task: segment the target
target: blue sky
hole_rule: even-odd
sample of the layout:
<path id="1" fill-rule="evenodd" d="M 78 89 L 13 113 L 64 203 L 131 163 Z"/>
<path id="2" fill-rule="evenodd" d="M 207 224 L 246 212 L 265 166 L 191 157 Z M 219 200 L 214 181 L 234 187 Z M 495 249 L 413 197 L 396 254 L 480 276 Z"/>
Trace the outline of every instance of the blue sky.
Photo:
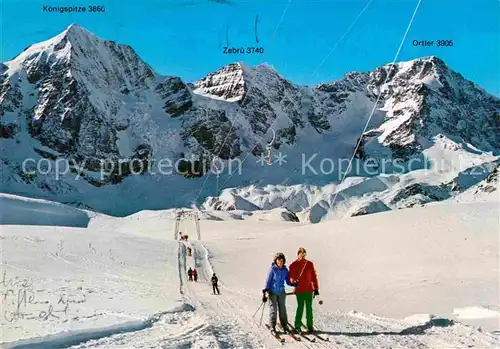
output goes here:
<path id="1" fill-rule="evenodd" d="M 80 24 L 100 37 L 132 46 L 143 59 L 161 74 L 180 76 L 186 81 L 193 81 L 231 62 L 243 61 L 250 65 L 266 62 L 274 66 L 279 73 L 297 84 L 312 85 L 337 79 L 350 71 L 367 71 L 392 61 L 418 0 L 373 0 L 363 14 L 324 64 L 318 69 L 319 65 L 370 0 L 291 0 L 274 1 L 270 0 L 234 0 L 232 5 L 214 3 L 207 0 L 100 0 L 90 2 L 105 7 L 106 13 L 63 14 L 42 12 L 42 5 L 87 5 L 90 1 L 7 0 L 2 2 L 2 45 L 0 55 L 0 61 L 9 60 L 32 43 L 45 40 L 59 33 L 72 23 Z M 493 94 L 500 97 L 500 0 L 423 0 L 397 61 L 432 55 L 440 57 L 452 68 Z M 264 48 L 264 54 L 246 55 L 225 55 L 221 52 L 226 43 L 226 30 L 231 47 L 255 46 L 254 21 L 258 14 L 259 18 L 257 29 L 260 42 L 258 46 Z M 453 47 L 414 47 L 412 40 L 453 40 Z"/>

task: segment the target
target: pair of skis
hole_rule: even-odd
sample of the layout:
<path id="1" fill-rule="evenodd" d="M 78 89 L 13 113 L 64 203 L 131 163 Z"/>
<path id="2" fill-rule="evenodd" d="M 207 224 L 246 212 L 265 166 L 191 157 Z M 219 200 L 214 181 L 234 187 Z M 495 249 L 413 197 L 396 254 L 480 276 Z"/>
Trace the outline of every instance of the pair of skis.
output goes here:
<path id="1" fill-rule="evenodd" d="M 285 342 L 285 339 L 280 336 L 282 335 L 275 333 L 271 335 L 282 344 L 286 343 Z M 267 324 L 265 324 L 266 328 L 270 331 L 272 330 L 270 326 Z"/>
<path id="2" fill-rule="evenodd" d="M 282 344 L 286 343 L 285 342 L 285 339 L 283 338 L 281 334 L 275 333 L 273 334 L 272 334 L 274 338 L 280 342 Z M 297 341 L 301 341 L 301 338 L 297 336 L 294 334 L 288 332 L 288 333 L 283 334 L 289 336 L 295 340 Z M 271 327 L 267 324 L 265 325 L 268 330 L 271 331 Z M 281 326 L 280 327 L 282 330 Z"/>
<path id="3" fill-rule="evenodd" d="M 310 335 L 315 336 L 313 337 L 309 336 L 309 332 L 308 334 L 301 332 L 298 335 L 293 333 L 287 332 L 286 334 L 296 341 L 301 341 L 303 337 L 304 338 L 310 342 L 312 343 L 316 342 L 316 338 L 322 341 L 329 341 L 329 338 L 321 337 L 318 333 L 314 332 Z M 285 339 L 279 334 L 275 333 L 277 334 L 273 334 L 273 337 L 278 340 L 281 344 L 285 344 Z M 271 327 L 267 324 L 266 323 L 266 328 L 270 331 L 271 331 Z M 283 331 L 283 329 L 280 325 L 280 329 L 282 329 Z M 289 323 L 290 328 L 294 328 L 290 326 L 290 324 Z M 305 325 L 304 328 L 306 329 Z"/>
<path id="4" fill-rule="evenodd" d="M 315 340 L 318 339 L 322 341 L 329 342 L 329 338 L 328 337 L 324 337 L 318 334 L 317 332 L 318 330 L 316 329 L 312 332 L 303 332 L 301 331 L 298 335 L 313 343 L 317 341 Z M 306 326 L 304 325 L 303 324 L 303 329 L 306 330 L 308 330 Z M 292 328 L 294 327 L 290 324 L 288 325 Z"/>
<path id="5" fill-rule="evenodd" d="M 329 342 L 329 338 L 328 337 L 324 337 L 318 334 L 317 331 L 319 330 L 315 329 L 312 333 L 312 335 L 319 339 L 319 340 Z M 307 330 L 307 327 L 303 325 L 303 328 Z"/>
<path id="6" fill-rule="evenodd" d="M 330 338 L 326 337 L 324 337 L 318 334 L 319 329 L 318 331 L 317 327 L 311 334 L 312 335 L 320 340 L 324 342 L 329 342 L 330 340 Z M 306 331 L 307 329 L 307 327 L 303 325 L 302 326 Z M 306 332 L 309 333 L 311 332 Z"/>
<path id="7" fill-rule="evenodd" d="M 285 333 L 288 335 L 292 338 L 297 341 L 301 341 L 301 338 L 295 334 L 290 332 Z M 289 328 L 294 328 L 292 327 L 291 327 L 290 323 L 289 326 L 288 324 Z M 283 328 L 281 326 L 280 327 L 283 331 Z"/>

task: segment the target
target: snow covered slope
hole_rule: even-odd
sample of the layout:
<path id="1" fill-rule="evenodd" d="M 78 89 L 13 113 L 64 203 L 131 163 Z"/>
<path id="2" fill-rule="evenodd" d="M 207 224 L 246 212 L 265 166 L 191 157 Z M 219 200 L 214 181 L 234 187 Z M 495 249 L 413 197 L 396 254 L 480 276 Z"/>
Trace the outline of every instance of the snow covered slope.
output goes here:
<path id="1" fill-rule="evenodd" d="M 324 186 L 302 185 L 285 186 L 279 185 L 252 186 L 227 189 L 218 197 L 208 197 L 203 207 L 211 212 L 220 208 L 242 210 L 248 209 L 249 202 L 263 209 L 271 209 L 283 207 L 297 215 L 300 220 L 315 223 L 331 219 L 338 219 L 424 205 L 433 202 L 451 199 L 461 201 L 465 196 L 469 197 L 469 202 L 474 199 L 469 192 L 493 193 L 491 188 L 495 181 L 499 161 L 498 157 L 485 155 L 473 155 L 461 150 L 448 150 L 449 146 L 455 146 L 453 142 L 438 140 L 435 146 L 425 152 L 426 160 L 435 164 L 428 168 L 416 170 L 401 174 L 384 174 L 368 177 L 349 177 L 341 184 L 329 184 Z M 472 195 L 481 201 L 480 195 Z M 244 201 L 234 200 L 236 196 Z M 494 200 L 494 192 L 490 197 Z"/>
<path id="2" fill-rule="evenodd" d="M 489 161 L 499 154 L 500 135 L 498 131 L 499 99 L 489 94 L 451 69 L 438 57 L 425 57 L 380 67 L 371 72 L 350 72 L 340 80 L 311 87 L 294 85 L 267 64 L 250 67 L 242 63 L 230 64 L 191 84 L 187 84 L 178 77 L 159 75 L 128 46 L 99 38 L 80 26 L 72 25 L 55 37 L 28 47 L 11 61 L 0 63 L 0 135 L 2 192 L 52 200 L 93 209 L 108 214 L 122 216 L 146 209 L 162 209 L 201 203 L 209 196 L 217 196 L 221 189 L 244 187 L 250 185 L 310 184 L 321 187 L 337 181 L 348 166 L 345 160 L 350 158 L 356 145 L 360 145 L 350 176 L 371 177 L 368 169 L 384 170 L 392 175 L 398 168 L 381 166 L 383 160 L 402 161 L 401 173 L 425 168 L 427 156 L 437 149 L 436 160 L 463 159 L 476 165 Z M 279 152 L 286 156 L 286 162 L 263 167 L 255 162 L 260 155 L 267 155 L 265 147 L 275 131 L 272 156 Z M 385 206 L 362 199 L 347 210 L 353 214 L 384 210 Z M 359 138 L 379 93 L 382 97 L 366 133 Z M 224 169 L 219 177 L 206 179 L 214 162 Z M 464 164 L 453 164 L 446 172 L 453 177 L 466 168 Z M 231 160 L 246 160 L 237 168 L 230 173 Z M 376 165 L 360 166 L 375 159 Z"/>
<path id="3" fill-rule="evenodd" d="M 69 206 L 49 201 L 37 199 L 33 199 L 12 195 L 4 194 L 0 194 L 0 224 L 5 225 L 35 225 L 56 226 L 79 227 L 83 228 L 87 227 L 92 213 Z"/>
<path id="4" fill-rule="evenodd" d="M 160 212 L 147 212 L 123 218 L 95 216 L 86 229 L 76 228 L 21 226 L 2 226 L 1 233 L 3 249 L 0 270 L 3 314 L 0 320 L 3 348 L 124 348 L 163 347 L 175 349 L 192 348 L 275 348 L 277 343 L 259 324 L 261 313 L 256 314 L 260 303 L 261 292 L 272 257 L 278 251 L 284 252 L 290 264 L 299 246 L 305 247 L 318 270 L 322 305 L 314 302 L 316 325 L 331 342 L 297 343 L 287 336 L 284 348 L 494 348 L 500 346 L 499 338 L 489 331 L 498 330 L 500 310 L 498 295 L 498 213 L 496 204 L 446 204 L 410 209 L 293 228 L 295 223 L 238 221 L 223 222 L 208 220 L 201 222 L 202 239 L 180 244 L 173 240 L 173 222 Z M 209 281 L 213 271 L 219 276 L 221 296 L 213 296 Z M 200 279 L 197 283 L 186 281 L 186 267 L 198 268 Z M 289 317 L 293 319 L 295 300 L 292 296 L 287 301 Z M 183 230 L 193 237 L 192 228 L 184 226 Z M 25 295 L 26 302 L 18 302 L 18 295 Z M 186 251 L 186 247 L 192 247 L 191 257 Z M 264 323 L 268 311 L 264 309 Z"/>
<path id="5" fill-rule="evenodd" d="M 483 180 L 477 184 L 472 186 L 462 193 L 453 198 L 453 201 L 460 202 L 482 202 L 487 201 L 496 202 L 500 203 L 500 188 L 499 171 L 500 165 L 497 165 L 495 169 Z"/>

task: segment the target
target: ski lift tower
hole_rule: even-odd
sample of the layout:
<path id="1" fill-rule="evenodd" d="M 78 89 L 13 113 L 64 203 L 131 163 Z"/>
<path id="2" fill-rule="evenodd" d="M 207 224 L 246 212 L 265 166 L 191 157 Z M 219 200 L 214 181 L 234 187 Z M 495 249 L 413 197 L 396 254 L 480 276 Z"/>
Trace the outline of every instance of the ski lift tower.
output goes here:
<path id="1" fill-rule="evenodd" d="M 184 210 L 180 209 L 182 210 L 176 210 L 175 213 L 174 239 L 174 240 L 178 240 L 179 238 L 179 231 L 181 223 L 184 220 L 190 220 L 194 221 L 194 225 L 196 230 L 198 240 L 201 240 L 200 224 L 199 223 L 200 219 L 197 211 L 188 211 Z"/>

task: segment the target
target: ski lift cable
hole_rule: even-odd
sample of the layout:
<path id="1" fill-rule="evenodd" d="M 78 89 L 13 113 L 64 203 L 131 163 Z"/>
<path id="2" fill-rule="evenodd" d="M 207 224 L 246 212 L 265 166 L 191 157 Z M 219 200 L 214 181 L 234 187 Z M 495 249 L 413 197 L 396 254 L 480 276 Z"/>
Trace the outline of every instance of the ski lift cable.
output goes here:
<path id="1" fill-rule="evenodd" d="M 352 28 L 357 21 L 368 7 L 372 1 L 373 0 L 369 0 L 367 4 L 358 15 L 351 24 L 346 31 L 341 37 L 338 42 L 339 43 L 347 34 Z M 263 137 L 250 149 L 251 149 L 243 159 L 241 162 L 241 166 L 243 164 L 246 159 L 251 153 L 252 150 L 261 142 Z M 287 3 L 287 7 L 286 7 L 281 19 L 275 31 L 275 34 L 282 22 L 282 20 L 291 1 L 291 0 Z M 278 119 L 279 119 L 280 115 L 278 115 L 276 119 L 274 121 L 269 127 L 269 129 L 273 129 L 272 128 Z M 227 183 L 233 175 L 231 173 L 222 185 L 223 186 Z M 292 97 L 290 101 L 294 106 L 296 108 L 298 107 Z M 329 55 L 331 55 L 336 48 L 337 48 L 338 44 L 330 51 Z M 312 75 L 311 73 L 311 79 L 315 73 L 315 71 Z M 280 79 L 280 83 L 282 86 L 282 83 Z M 268 132 L 266 131 L 265 135 Z"/>
<path id="2" fill-rule="evenodd" d="M 399 55 L 401 49 L 405 41 L 410 28 L 412 24 L 421 2 L 421 0 L 419 0 L 416 7 L 412 17 L 408 25 L 405 33 L 396 54 L 395 58 L 391 67 L 393 66 Z M 367 128 L 380 99 L 381 93 L 379 93 L 377 100 L 374 105 L 373 109 L 366 123 L 361 136 L 365 133 Z M 349 163 L 349 169 L 352 165 L 352 161 L 358 149 L 360 144 L 358 142 Z M 232 175 L 230 175 L 222 185 L 223 186 L 228 182 Z M 363 13 L 371 2 L 370 1 L 360 13 Z M 242 161 L 241 164 L 244 162 L 251 152 L 249 152 Z M 271 124 L 270 128 L 272 127 L 279 117 L 279 114 L 275 121 Z M 291 98 L 291 102 L 296 108 L 297 106 Z M 358 15 L 353 23 L 355 23 L 360 16 Z M 347 171 L 342 179 L 341 184 L 345 177 Z M 387 73 L 385 84 L 389 75 Z M 348 29 L 352 28 L 352 24 Z M 334 198 L 336 199 L 337 194 Z M 345 36 L 346 34 L 342 35 Z"/>
<path id="3" fill-rule="evenodd" d="M 253 149 L 259 144 L 260 144 L 267 133 L 268 132 L 264 133 L 262 137 L 260 137 L 258 141 L 251 147 L 249 152 L 247 154 L 243 159 L 240 164 L 242 165 L 246 159 L 250 156 Z M 280 114 L 278 114 L 274 121 L 271 124 L 268 128 L 269 131 L 269 129 L 273 130 L 273 127 L 279 119 L 280 118 Z M 228 182 L 233 175 L 231 173 L 222 185 L 223 186 Z M 280 79 L 280 84 L 283 85 L 283 84 Z M 293 101 L 292 102 L 295 106 L 295 104 Z"/>
<path id="4" fill-rule="evenodd" d="M 311 75 L 312 78 L 328 59 L 342 41 L 347 35 L 358 20 L 363 14 L 372 2 L 374 0 L 369 0 L 365 7 L 362 10 L 357 16 L 338 41 L 335 44 L 329 52 L 325 57 L 315 69 Z"/>
<path id="5" fill-rule="evenodd" d="M 344 173 L 340 182 L 339 185 L 344 181 L 352 166 L 353 160 L 360 146 L 363 135 L 366 131 L 380 100 L 382 93 L 382 89 L 380 89 L 379 93 L 370 114 L 357 142 L 354 150 L 349 162 L 348 168 Z M 396 53 L 392 63 L 387 74 L 384 82 L 381 87 L 387 83 L 388 79 L 403 46 L 418 10 L 422 0 L 418 0 L 418 2 L 416 6 L 412 16 L 408 24 L 405 32 Z M 333 206 L 340 191 L 336 191 L 332 201 L 331 206 Z"/>
<path id="6" fill-rule="evenodd" d="M 291 0 L 289 0 L 282 15 L 273 35 L 273 37 L 271 43 L 272 43 L 277 32 L 285 16 L 289 6 L 291 2 Z M 210 176 L 210 172 L 209 172 L 204 181 L 194 201 L 195 205 L 199 198 Z M 231 123 L 231 127 L 224 140 L 219 150 L 217 157 L 219 157 L 220 154 L 224 145 L 232 130 L 234 126 L 234 123 Z M 240 111 L 243 105 L 245 100 L 251 89 L 251 87 L 249 84 L 249 89 L 246 94 L 245 92 L 243 99 L 241 101 L 238 111 Z M 219 187 L 217 182 L 217 192 L 219 191 Z M 275 121 L 277 120 L 279 116 L 278 116 Z M 231 176 L 230 174 L 229 179 Z M 248 158 L 248 153 L 247 156 Z"/>
<path id="7" fill-rule="evenodd" d="M 231 121 L 231 126 L 229 130 L 226 135 L 226 136 L 222 144 L 219 149 L 219 150 L 218 154 L 213 158 L 219 158 L 221 152 L 231 132 L 234 127 L 234 123 L 232 122 Z M 211 171 L 209 171 L 194 201 L 196 205 L 196 203 L 198 199 L 202 193 L 205 186 L 211 174 Z M 248 93 L 244 95 L 244 96 L 241 103 L 242 105 Z M 218 182 L 217 184 L 217 192 L 219 191 Z M 240 108 L 241 110 L 241 105 Z"/>
<path id="8" fill-rule="evenodd" d="M 366 131 L 370 122 L 379 102 L 382 93 L 381 89 L 376 100 L 366 123 L 361 133 L 352 155 L 350 159 L 348 167 L 346 171 L 343 175 L 341 180 L 339 184 L 343 182 L 351 168 L 353 160 L 360 146 L 363 135 Z M 394 58 L 392 63 L 387 74 L 384 82 L 381 86 L 385 85 L 389 79 L 390 73 L 393 68 L 403 46 L 414 19 L 417 13 L 422 0 L 419 0 L 411 18 Z M 337 191 L 334 195 L 331 205 L 333 206 L 335 202 L 339 192 Z"/>
<path id="9" fill-rule="evenodd" d="M 255 19 L 254 26 L 254 31 L 256 43 L 259 44 L 258 34 L 257 29 L 259 19 L 259 15 L 257 14 Z"/>
<path id="10" fill-rule="evenodd" d="M 277 27 L 276 27 L 272 37 L 272 41 L 270 42 L 273 42 L 276 35 L 278 31 L 278 30 L 282 23 L 290 5 L 291 1 L 292 0 L 289 0 L 286 6 L 278 23 Z"/>

